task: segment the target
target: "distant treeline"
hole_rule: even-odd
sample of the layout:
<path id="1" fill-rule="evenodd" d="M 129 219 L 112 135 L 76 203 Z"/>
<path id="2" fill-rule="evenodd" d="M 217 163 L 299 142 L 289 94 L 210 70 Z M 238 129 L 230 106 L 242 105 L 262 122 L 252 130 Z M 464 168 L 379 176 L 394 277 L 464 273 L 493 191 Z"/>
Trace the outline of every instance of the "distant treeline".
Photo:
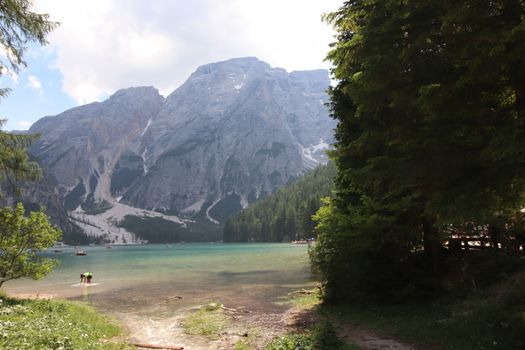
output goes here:
<path id="1" fill-rule="evenodd" d="M 205 222 L 189 222 L 184 226 L 175 222 L 158 217 L 141 217 L 130 215 L 126 215 L 124 219 L 117 226 L 122 227 L 136 235 L 140 238 L 146 240 L 150 243 L 159 243 L 178 242 L 182 241 L 189 242 L 196 242 L 219 241 L 221 233 L 220 229 L 216 225 Z"/>
<path id="2" fill-rule="evenodd" d="M 331 163 L 325 166 L 321 166 L 302 177 L 293 183 L 277 191 L 272 195 L 250 206 L 244 210 L 228 219 L 225 224 L 223 238 L 224 242 L 239 242 L 252 241 L 275 242 L 315 237 L 314 226 L 311 216 L 316 213 L 321 204 L 320 198 L 332 195 L 333 181 L 336 174 L 336 167 Z"/>

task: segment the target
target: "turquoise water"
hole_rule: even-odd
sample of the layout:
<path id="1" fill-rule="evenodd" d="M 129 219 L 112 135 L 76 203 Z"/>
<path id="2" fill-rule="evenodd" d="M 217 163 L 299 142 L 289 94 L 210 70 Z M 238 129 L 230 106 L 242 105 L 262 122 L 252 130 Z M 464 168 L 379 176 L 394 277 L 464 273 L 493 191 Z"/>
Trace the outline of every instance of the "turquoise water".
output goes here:
<path id="1" fill-rule="evenodd" d="M 291 290 L 311 285 L 313 281 L 308 262 L 307 246 L 302 245 L 280 244 L 203 244 L 114 246 L 112 250 L 101 247 L 81 247 L 87 252 L 87 256 L 75 256 L 73 248 L 66 248 L 60 253 L 49 252 L 45 254 L 60 260 L 60 265 L 42 281 L 19 280 L 6 283 L 5 288 L 10 293 L 50 294 L 56 297 L 85 300 L 108 311 L 146 313 L 153 312 L 157 313 L 204 302 L 218 301 L 237 305 L 248 304 L 268 308 L 268 302 L 274 302 Z M 80 272 L 89 271 L 93 273 L 93 285 L 89 287 L 78 285 Z"/>

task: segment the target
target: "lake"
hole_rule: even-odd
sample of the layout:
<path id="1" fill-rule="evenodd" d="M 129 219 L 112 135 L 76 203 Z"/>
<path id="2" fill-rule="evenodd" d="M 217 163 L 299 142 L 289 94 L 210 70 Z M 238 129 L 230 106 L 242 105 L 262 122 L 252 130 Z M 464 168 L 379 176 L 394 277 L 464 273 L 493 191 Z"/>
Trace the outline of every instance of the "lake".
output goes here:
<path id="1" fill-rule="evenodd" d="M 65 248 L 59 253 L 49 252 L 45 255 L 60 260 L 60 265 L 44 279 L 39 281 L 21 280 L 6 282 L 5 289 L 10 293 L 50 294 L 56 297 L 88 301 L 98 308 L 111 313 L 121 313 L 141 315 L 157 315 L 170 314 L 175 310 L 214 301 L 234 305 L 248 305 L 252 309 L 270 309 L 290 291 L 314 284 L 308 261 L 307 247 L 303 245 L 254 243 L 250 244 L 229 244 L 191 243 L 193 244 L 113 246 L 112 250 L 101 246 L 81 248 L 87 252 L 87 256 L 75 256 L 73 248 Z M 88 287 L 78 285 L 80 272 L 89 271 L 93 273 L 93 285 Z"/>

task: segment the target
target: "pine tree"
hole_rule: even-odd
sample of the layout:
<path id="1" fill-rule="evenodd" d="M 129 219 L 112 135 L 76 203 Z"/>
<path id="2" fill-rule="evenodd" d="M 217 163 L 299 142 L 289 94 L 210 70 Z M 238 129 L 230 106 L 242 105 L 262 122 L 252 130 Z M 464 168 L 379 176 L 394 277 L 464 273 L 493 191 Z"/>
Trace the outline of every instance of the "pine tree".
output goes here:
<path id="1" fill-rule="evenodd" d="M 442 226 L 470 221 L 486 222 L 497 212 L 512 212 L 522 207 L 525 184 L 525 96 L 524 92 L 525 80 L 525 3 L 518 1 L 432 1 L 356 0 L 346 2 L 338 11 L 326 17 L 339 34 L 327 58 L 334 63 L 333 76 L 339 83 L 330 91 L 332 115 L 338 120 L 336 149 L 332 154 L 339 171 L 334 202 L 318 215 L 323 234 L 316 259 L 333 268 L 355 264 L 363 268 L 377 270 L 376 280 L 385 284 L 393 274 L 401 289 L 416 281 L 406 274 L 406 262 L 423 249 L 429 269 L 437 279 L 442 271 Z M 373 289 L 376 282 L 348 267 L 347 272 L 340 269 L 339 279 Z M 349 289 L 334 279 L 337 274 L 324 270 L 328 288 L 334 297 L 345 297 Z"/>

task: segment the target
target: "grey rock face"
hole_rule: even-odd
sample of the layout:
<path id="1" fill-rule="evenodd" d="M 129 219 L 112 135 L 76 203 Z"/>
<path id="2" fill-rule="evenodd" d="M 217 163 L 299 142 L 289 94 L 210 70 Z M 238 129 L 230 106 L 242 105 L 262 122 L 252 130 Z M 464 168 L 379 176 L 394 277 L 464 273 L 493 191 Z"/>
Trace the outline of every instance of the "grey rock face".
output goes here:
<path id="1" fill-rule="evenodd" d="M 70 210 L 74 209 L 71 205 L 87 201 L 100 202 L 111 198 L 110 192 L 111 178 L 114 168 L 123 153 L 133 152 L 142 137 L 141 133 L 146 126 L 149 119 L 158 114 L 165 99 L 152 86 L 119 90 L 107 100 L 101 103 L 94 103 L 69 110 L 56 116 L 42 118 L 31 127 L 30 132 L 42 134 L 38 142 L 31 148 L 31 152 L 48 172 L 56 178 L 61 188 L 61 195 L 66 199 L 70 198 Z M 66 197 L 75 189 L 78 194 L 77 198 Z"/>
<path id="2" fill-rule="evenodd" d="M 330 83 L 327 70 L 290 72 L 276 68 L 254 58 L 239 58 L 199 67 L 184 84 L 164 99 L 154 88 L 132 88 L 119 91 L 102 103 L 95 103 L 70 110 L 54 117 L 46 117 L 36 122 L 30 131 L 42 133 L 40 141 L 32 148 L 32 152 L 60 184 L 60 194 L 71 211 L 79 205 L 88 208 L 115 202 L 115 198 L 130 206 L 188 216 L 200 215 L 213 222 L 221 221 L 231 213 L 299 176 L 305 171 L 326 160 L 323 150 L 332 141 L 335 122 L 329 117 L 324 103 L 328 100 L 325 91 Z"/>

